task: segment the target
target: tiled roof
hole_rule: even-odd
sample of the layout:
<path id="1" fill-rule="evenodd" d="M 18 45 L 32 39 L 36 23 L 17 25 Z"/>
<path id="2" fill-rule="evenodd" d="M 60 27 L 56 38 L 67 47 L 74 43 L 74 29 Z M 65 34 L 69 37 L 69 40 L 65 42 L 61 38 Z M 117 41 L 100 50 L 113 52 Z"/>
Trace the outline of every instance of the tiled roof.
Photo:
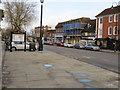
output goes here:
<path id="1" fill-rule="evenodd" d="M 97 17 L 107 15 L 118 13 L 120 13 L 120 4 L 119 6 L 108 8 L 102 11 L 102 12 L 95 16 Z"/>

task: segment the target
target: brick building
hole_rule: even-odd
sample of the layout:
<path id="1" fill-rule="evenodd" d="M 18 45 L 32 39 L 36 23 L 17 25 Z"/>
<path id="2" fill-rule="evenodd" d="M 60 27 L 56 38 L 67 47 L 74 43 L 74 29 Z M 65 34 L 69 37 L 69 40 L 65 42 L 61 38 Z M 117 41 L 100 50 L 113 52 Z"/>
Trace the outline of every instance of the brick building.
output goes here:
<path id="1" fill-rule="evenodd" d="M 108 47 L 109 44 L 112 44 L 110 45 L 112 49 L 113 47 L 113 43 L 119 40 L 120 40 L 120 6 L 113 7 L 113 6 L 110 8 L 108 8 L 104 10 L 96 16 L 97 20 L 96 18 L 96 36 L 97 44 L 100 45 L 100 42 L 103 47 Z"/>
<path id="2" fill-rule="evenodd" d="M 93 41 L 93 40 L 95 37 L 95 25 L 96 27 L 95 22 L 95 20 L 91 20 L 90 18 L 83 17 L 81 18 L 75 19 L 63 22 L 57 24 L 56 29 L 56 34 L 60 35 L 58 34 L 62 33 L 63 37 L 62 36 L 63 42 L 66 42 L 74 44 L 78 42 L 86 42 Z"/>
<path id="3" fill-rule="evenodd" d="M 34 32 L 35 33 L 34 38 L 34 40 L 35 38 L 38 42 L 40 38 L 40 27 L 35 27 Z M 41 34 L 42 32 L 44 34 L 44 28 L 43 26 Z M 43 35 L 43 36 L 44 36 L 45 35 Z"/>
<path id="4" fill-rule="evenodd" d="M 44 41 L 54 41 L 55 33 L 55 29 L 53 29 L 47 25 L 42 28 L 43 37 Z M 40 37 L 40 27 L 35 27 L 34 32 L 35 30 L 35 37 L 37 40 L 38 41 Z"/>
<path id="5" fill-rule="evenodd" d="M 63 24 L 65 23 L 58 23 L 55 28 L 56 32 L 55 35 L 55 42 L 63 42 L 64 38 L 63 33 L 64 35 Z"/>

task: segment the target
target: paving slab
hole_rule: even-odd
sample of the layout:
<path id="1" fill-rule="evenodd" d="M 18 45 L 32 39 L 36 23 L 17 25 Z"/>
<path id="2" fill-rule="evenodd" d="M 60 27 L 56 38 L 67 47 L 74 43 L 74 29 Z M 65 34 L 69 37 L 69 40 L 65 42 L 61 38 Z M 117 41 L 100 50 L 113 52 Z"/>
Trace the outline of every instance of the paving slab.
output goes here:
<path id="1" fill-rule="evenodd" d="M 10 72 L 9 78 L 10 82 L 7 86 L 7 88 L 84 88 L 88 86 L 90 86 L 96 88 L 118 88 L 118 82 L 117 77 L 118 79 L 118 74 L 101 68 L 88 64 L 84 62 L 78 61 L 74 59 L 69 58 L 55 53 L 46 50 L 42 52 L 37 51 L 33 52 L 26 51 L 28 52 L 20 51 L 6 52 L 4 65 L 9 67 L 5 70 Z M 77 77 L 72 75 L 76 73 L 85 74 L 89 75 L 86 77 Z M 92 80 L 92 82 L 86 83 L 80 82 L 78 81 L 82 79 L 88 79 Z M 49 64 L 54 66 L 51 67 L 46 67 L 45 64 Z"/>

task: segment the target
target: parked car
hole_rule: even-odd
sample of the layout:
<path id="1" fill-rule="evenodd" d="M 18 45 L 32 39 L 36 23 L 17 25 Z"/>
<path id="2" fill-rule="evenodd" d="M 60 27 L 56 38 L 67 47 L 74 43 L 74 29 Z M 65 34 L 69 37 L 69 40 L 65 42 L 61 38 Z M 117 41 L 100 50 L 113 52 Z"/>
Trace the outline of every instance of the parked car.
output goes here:
<path id="1" fill-rule="evenodd" d="M 64 43 L 64 46 L 67 47 L 73 47 L 73 44 L 69 43 Z"/>
<path id="2" fill-rule="evenodd" d="M 85 49 L 94 50 L 98 50 L 99 52 L 100 48 L 101 47 L 94 45 L 96 44 L 93 44 L 89 43 L 85 45 Z"/>
<path id="3" fill-rule="evenodd" d="M 44 41 L 44 45 L 48 45 L 50 43 L 48 41 Z"/>
<path id="4" fill-rule="evenodd" d="M 75 43 L 74 46 L 74 48 L 80 49 L 84 49 L 86 47 L 81 43 Z"/>
<path id="5" fill-rule="evenodd" d="M 25 45 L 25 42 L 15 41 L 13 42 L 12 43 L 12 49 L 18 50 L 19 49 L 24 49 Z M 27 42 L 26 43 L 26 49 L 29 49 L 29 44 L 31 43 Z"/>
<path id="6" fill-rule="evenodd" d="M 48 42 L 48 45 L 54 45 L 56 43 L 50 42 Z"/>
<path id="7" fill-rule="evenodd" d="M 64 46 L 64 43 L 60 42 L 54 43 L 58 46 Z"/>

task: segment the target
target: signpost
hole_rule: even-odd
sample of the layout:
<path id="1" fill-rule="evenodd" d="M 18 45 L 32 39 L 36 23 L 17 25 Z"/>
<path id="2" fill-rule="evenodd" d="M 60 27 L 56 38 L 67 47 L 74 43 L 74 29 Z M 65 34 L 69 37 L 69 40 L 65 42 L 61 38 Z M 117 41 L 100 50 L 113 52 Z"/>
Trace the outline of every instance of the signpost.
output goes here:
<path id="1" fill-rule="evenodd" d="M 26 32 L 22 33 L 19 33 L 11 32 L 10 45 L 10 52 L 12 52 L 12 42 L 16 41 L 20 42 L 24 42 L 24 51 L 26 51 Z"/>

